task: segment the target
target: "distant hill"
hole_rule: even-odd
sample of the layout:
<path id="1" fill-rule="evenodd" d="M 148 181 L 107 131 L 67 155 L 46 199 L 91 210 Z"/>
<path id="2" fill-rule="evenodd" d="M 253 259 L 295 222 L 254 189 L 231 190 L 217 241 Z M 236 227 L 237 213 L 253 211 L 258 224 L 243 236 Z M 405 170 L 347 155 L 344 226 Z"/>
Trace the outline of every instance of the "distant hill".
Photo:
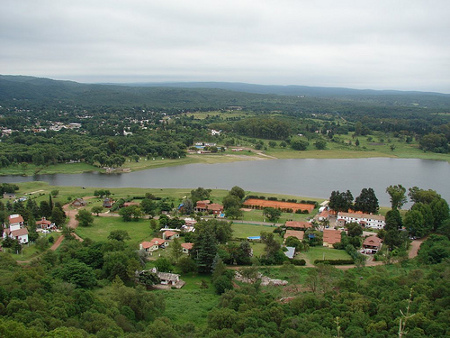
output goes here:
<path id="1" fill-rule="evenodd" d="M 157 108 L 162 107 L 179 109 L 202 108 L 208 108 L 215 109 L 233 105 L 262 109 L 273 109 L 296 106 L 298 110 L 307 107 L 321 109 L 331 109 L 335 106 L 369 106 L 450 109 L 450 95 L 446 94 L 421 92 L 388 91 L 298 86 L 285 86 L 259 85 L 240 83 L 210 82 L 103 84 L 84 84 L 71 81 L 63 81 L 25 76 L 0 75 L 0 102 L 15 100 L 49 102 L 62 101 L 84 106 L 101 105 L 109 106 L 114 105 L 146 105 Z"/>

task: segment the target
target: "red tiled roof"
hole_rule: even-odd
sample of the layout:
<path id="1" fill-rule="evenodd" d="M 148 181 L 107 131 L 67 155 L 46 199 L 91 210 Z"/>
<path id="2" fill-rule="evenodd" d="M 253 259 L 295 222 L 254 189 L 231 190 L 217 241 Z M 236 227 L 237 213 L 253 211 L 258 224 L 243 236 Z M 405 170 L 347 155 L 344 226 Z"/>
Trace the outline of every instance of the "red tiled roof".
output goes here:
<path id="1" fill-rule="evenodd" d="M 371 236 L 369 237 L 368 237 L 364 240 L 363 245 L 374 246 L 379 247 L 381 245 L 382 241 L 382 239 L 381 239 L 376 236 Z"/>
<path id="2" fill-rule="evenodd" d="M 24 221 L 23 217 L 20 215 L 16 214 L 14 215 L 10 215 L 9 218 L 9 222 L 10 224 L 19 223 L 23 223 Z"/>
<path id="3" fill-rule="evenodd" d="M 312 224 L 308 222 L 304 221 L 287 221 L 285 225 L 286 227 L 299 228 L 305 228 L 303 229 L 311 228 L 312 226 Z"/>
<path id="4" fill-rule="evenodd" d="M 23 235 L 27 235 L 28 233 L 28 232 L 27 228 L 20 228 L 22 229 L 15 230 L 10 233 L 15 237 L 21 236 Z"/>
<path id="5" fill-rule="evenodd" d="M 187 250 L 191 250 L 192 249 L 194 244 L 192 243 L 183 243 L 181 244 L 182 248 L 183 248 Z"/>
<path id="6" fill-rule="evenodd" d="M 171 231 L 165 231 L 164 234 L 166 237 L 167 239 L 167 237 L 171 237 L 177 234 L 177 232 Z"/>
<path id="7" fill-rule="evenodd" d="M 160 246 L 165 243 L 165 240 L 164 240 L 160 238 L 153 238 L 150 242 L 146 241 L 142 242 L 141 244 L 143 249 L 145 249 L 153 247 L 155 245 Z"/>
<path id="8" fill-rule="evenodd" d="M 296 238 L 300 240 L 303 240 L 304 236 L 304 232 L 302 231 L 290 230 L 286 230 L 286 232 L 284 236 L 284 239 L 286 239 L 291 236 Z"/>
<path id="9" fill-rule="evenodd" d="M 37 225 L 41 225 L 44 224 L 48 225 L 52 224 L 52 222 L 48 220 L 47 220 L 44 218 L 42 218 L 42 220 L 36 222 Z"/>
<path id="10" fill-rule="evenodd" d="M 324 229 L 323 232 L 323 242 L 326 243 L 330 244 L 339 243 L 341 240 L 341 231 L 337 230 L 329 229 Z"/>
<path id="11" fill-rule="evenodd" d="M 219 204 L 213 203 L 208 205 L 207 204 L 207 208 L 208 210 L 217 211 L 221 211 L 223 210 L 223 206 Z"/>

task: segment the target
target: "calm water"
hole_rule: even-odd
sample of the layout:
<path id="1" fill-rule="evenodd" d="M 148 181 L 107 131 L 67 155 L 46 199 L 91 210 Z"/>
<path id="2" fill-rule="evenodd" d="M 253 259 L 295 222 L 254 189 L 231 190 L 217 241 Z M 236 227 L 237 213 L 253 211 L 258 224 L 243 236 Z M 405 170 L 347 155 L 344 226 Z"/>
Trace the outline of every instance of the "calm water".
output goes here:
<path id="1" fill-rule="evenodd" d="M 390 185 L 401 184 L 407 188 L 415 186 L 425 189 L 431 189 L 435 190 L 450 202 L 450 166 L 448 162 L 413 159 L 369 158 L 371 159 L 304 159 L 270 160 L 237 162 L 222 164 L 194 164 L 148 170 L 130 173 L 109 175 L 96 173 L 75 174 L 37 175 L 33 177 L 25 177 L 11 176 L 0 177 L 0 181 L 9 183 L 39 180 L 48 182 L 52 185 L 69 186 L 102 187 L 106 188 L 121 187 L 176 188 L 194 188 L 199 187 L 229 189 L 236 184 L 246 190 L 261 192 L 289 194 L 293 195 L 328 198 L 332 190 L 344 191 L 348 189 L 353 193 L 354 197 L 358 196 L 362 188 L 373 187 L 382 206 L 390 206 L 389 197 L 384 190 Z"/>

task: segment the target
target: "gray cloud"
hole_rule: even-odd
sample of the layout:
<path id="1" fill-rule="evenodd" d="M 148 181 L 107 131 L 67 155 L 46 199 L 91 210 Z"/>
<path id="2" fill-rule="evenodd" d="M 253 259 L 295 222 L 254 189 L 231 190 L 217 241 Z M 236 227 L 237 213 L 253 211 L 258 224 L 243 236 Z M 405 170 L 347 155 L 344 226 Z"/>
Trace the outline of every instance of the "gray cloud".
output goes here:
<path id="1" fill-rule="evenodd" d="M 3 0 L 0 19 L 0 73 L 41 76 L 87 81 L 235 81 L 268 84 L 292 84 L 384 89 L 419 90 L 430 90 L 450 93 L 450 22 L 447 17 L 450 9 L 450 2 L 446 0 L 427 1 L 423 0 L 334 1 L 266 0 L 191 1 L 171 0 L 90 1 L 46 0 Z"/>

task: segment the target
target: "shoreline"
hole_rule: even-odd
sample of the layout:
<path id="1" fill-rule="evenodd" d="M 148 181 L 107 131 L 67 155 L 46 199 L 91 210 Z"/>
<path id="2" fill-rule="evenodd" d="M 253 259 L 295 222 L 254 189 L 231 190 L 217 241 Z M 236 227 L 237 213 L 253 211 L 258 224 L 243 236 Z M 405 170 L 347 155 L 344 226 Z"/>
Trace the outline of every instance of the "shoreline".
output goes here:
<path id="1" fill-rule="evenodd" d="M 146 159 L 136 162 L 126 162 L 127 166 L 119 168 L 99 168 L 82 162 L 78 163 L 66 163 L 50 166 L 43 168 L 37 168 L 29 164 L 25 170 L 20 170 L 19 165 L 13 168 L 18 170 L 9 170 L 9 172 L 2 172 L 0 169 L 0 177 L 11 176 L 19 176 L 26 177 L 43 175 L 64 174 L 72 174 L 93 173 L 109 175 L 110 174 L 121 174 L 144 170 L 192 164 L 217 164 L 244 161 L 276 160 L 299 159 L 359 159 L 382 158 L 405 159 L 413 159 L 439 161 L 444 161 L 450 164 L 450 155 L 443 154 L 425 153 L 421 156 L 401 156 L 401 154 L 387 154 L 376 152 L 346 151 L 344 152 L 338 151 L 325 150 L 321 151 L 306 151 L 282 153 L 276 154 L 281 156 L 276 156 L 262 152 L 249 151 L 250 154 L 221 153 L 217 154 L 189 154 L 185 157 L 181 159 L 159 159 L 151 161 Z"/>

